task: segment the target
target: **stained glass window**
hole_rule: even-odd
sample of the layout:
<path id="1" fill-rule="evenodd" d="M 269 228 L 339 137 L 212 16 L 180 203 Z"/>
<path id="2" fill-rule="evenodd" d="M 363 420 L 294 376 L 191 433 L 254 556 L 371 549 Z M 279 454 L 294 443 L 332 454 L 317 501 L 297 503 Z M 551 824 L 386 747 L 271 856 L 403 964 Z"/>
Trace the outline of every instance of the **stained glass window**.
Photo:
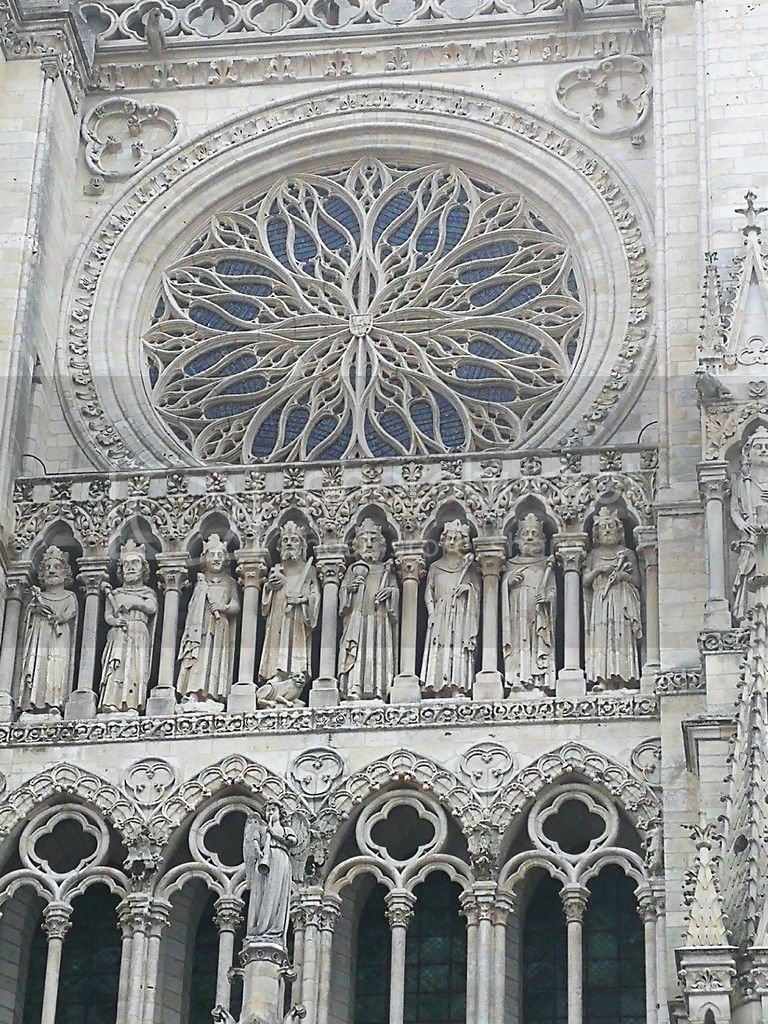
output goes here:
<path id="1" fill-rule="evenodd" d="M 464 1024 L 466 1017 L 466 992 L 467 946 L 465 920 L 460 916 L 459 886 L 441 872 L 432 872 L 416 890 L 417 900 L 414 915 L 407 932 L 405 979 L 405 1024 Z"/>
<path id="2" fill-rule="evenodd" d="M 584 946 L 584 1020 L 590 1024 L 645 1024 L 645 970 L 643 925 L 636 908 L 635 885 L 616 864 L 605 868 L 589 883 L 590 897 L 584 920 L 583 940 Z"/>
<path id="3" fill-rule="evenodd" d="M 386 914 L 384 891 L 381 886 L 376 886 L 365 901 L 358 922 L 356 949 L 355 990 L 353 1024 L 387 1024 L 389 1017 L 390 950 L 390 929 Z"/>
<path id="4" fill-rule="evenodd" d="M 565 919 L 560 894 L 560 883 L 547 875 L 538 884 L 533 892 L 525 914 L 522 939 L 523 1024 L 567 1024 L 567 944 Z"/>
<path id="5" fill-rule="evenodd" d="M 25 996 L 23 1024 L 39 1024 L 41 1018 L 47 955 L 47 939 L 39 924 L 34 928 L 30 949 Z"/>
<path id="6" fill-rule="evenodd" d="M 216 1003 L 216 984 L 219 938 L 214 918 L 214 909 L 215 897 L 210 898 L 201 916 L 196 935 L 192 963 L 189 1024 L 210 1024 L 212 1011 Z"/>
<path id="7" fill-rule="evenodd" d="M 521 195 L 495 188 L 448 164 L 405 169 L 365 159 L 353 167 L 334 173 L 283 178 L 239 207 L 213 216 L 205 233 L 164 274 L 159 302 L 144 339 L 152 401 L 170 428 L 200 460 L 239 462 L 399 456 L 505 448 L 520 442 L 557 398 L 570 373 L 579 349 L 584 312 L 569 246 Z"/>

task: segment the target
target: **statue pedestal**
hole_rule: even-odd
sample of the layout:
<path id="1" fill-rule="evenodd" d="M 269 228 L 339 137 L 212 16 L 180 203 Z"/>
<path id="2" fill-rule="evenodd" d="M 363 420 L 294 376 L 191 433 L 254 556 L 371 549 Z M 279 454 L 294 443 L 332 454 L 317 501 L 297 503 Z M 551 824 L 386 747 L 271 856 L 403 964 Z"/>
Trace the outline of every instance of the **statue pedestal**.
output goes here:
<path id="1" fill-rule="evenodd" d="M 318 708 L 338 706 L 340 702 L 339 692 L 336 678 L 331 677 L 319 677 L 313 681 L 309 694 L 309 708 Z"/>
<path id="2" fill-rule="evenodd" d="M 557 678 L 556 697 L 566 699 L 573 699 L 586 695 L 586 678 L 583 670 L 579 668 L 577 669 L 561 669 Z"/>
<path id="3" fill-rule="evenodd" d="M 420 682 L 417 676 L 411 675 L 400 674 L 395 677 L 389 696 L 390 703 L 417 703 L 421 701 L 421 695 Z"/>
<path id="4" fill-rule="evenodd" d="M 728 600 L 724 598 L 711 598 L 706 601 L 704 617 L 704 626 L 708 629 L 713 629 L 726 630 L 732 628 L 733 623 L 731 611 Z"/>
<path id="5" fill-rule="evenodd" d="M 96 694 L 94 690 L 77 689 L 72 692 L 65 705 L 64 716 L 65 720 L 78 720 L 95 718 L 97 709 L 96 700 Z"/>
<path id="6" fill-rule="evenodd" d="M 233 714 L 242 714 L 256 712 L 256 692 L 257 688 L 254 682 L 245 682 L 238 682 L 233 685 L 230 691 L 227 702 L 227 712 Z"/>
<path id="7" fill-rule="evenodd" d="M 284 989 L 283 974 L 288 965 L 287 949 L 281 944 L 263 941 L 255 938 L 245 938 L 240 959 L 243 975 L 243 999 L 241 1021 L 250 1021 L 253 1016 L 270 1024 L 278 1024 L 283 1018 L 282 1012 Z"/>
<path id="8" fill-rule="evenodd" d="M 501 673 L 497 670 L 481 670 L 476 674 L 473 687 L 473 699 L 476 701 L 494 701 L 503 699 L 503 683 Z"/>
<path id="9" fill-rule="evenodd" d="M 175 715 L 176 711 L 176 693 L 173 686 L 167 686 L 157 685 L 150 693 L 147 701 L 146 710 L 147 717 L 171 717 Z"/>

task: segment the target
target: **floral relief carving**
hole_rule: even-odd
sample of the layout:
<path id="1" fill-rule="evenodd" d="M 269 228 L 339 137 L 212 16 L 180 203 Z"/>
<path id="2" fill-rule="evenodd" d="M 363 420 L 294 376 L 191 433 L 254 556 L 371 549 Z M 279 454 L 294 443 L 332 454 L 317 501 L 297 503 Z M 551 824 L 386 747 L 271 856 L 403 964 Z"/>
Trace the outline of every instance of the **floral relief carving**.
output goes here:
<path id="1" fill-rule="evenodd" d="M 603 60 L 592 66 L 582 65 L 561 76 L 556 89 L 556 102 L 559 108 L 570 117 L 576 119 L 593 133 L 608 136 L 621 135 L 636 131 L 646 120 L 650 109 L 651 91 L 650 73 L 645 61 L 638 57 L 621 55 Z"/>
<path id="2" fill-rule="evenodd" d="M 155 104 L 145 105 L 129 98 L 115 98 L 106 100 L 93 109 L 83 122 L 81 132 L 85 147 L 85 158 L 88 168 L 95 174 L 108 179 L 127 178 L 141 170 L 173 144 L 179 132 L 179 122 L 176 114 L 168 108 Z"/>

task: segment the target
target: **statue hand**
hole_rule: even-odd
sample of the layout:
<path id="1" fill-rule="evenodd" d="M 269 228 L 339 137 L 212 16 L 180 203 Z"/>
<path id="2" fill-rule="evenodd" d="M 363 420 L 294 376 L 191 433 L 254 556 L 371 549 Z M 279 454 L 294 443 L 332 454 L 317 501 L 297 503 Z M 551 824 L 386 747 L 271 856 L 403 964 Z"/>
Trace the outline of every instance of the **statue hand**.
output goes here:
<path id="1" fill-rule="evenodd" d="M 376 593 L 374 597 L 374 602 L 378 604 L 389 600 L 393 593 L 393 588 L 389 587 L 387 588 L 383 588 Z"/>
<path id="2" fill-rule="evenodd" d="M 288 597 L 286 600 L 286 604 L 289 606 L 297 606 L 309 603 L 308 602 L 308 598 L 304 596 L 298 596 L 294 597 Z"/>
<path id="3" fill-rule="evenodd" d="M 359 591 L 364 582 L 363 578 L 355 576 L 346 585 L 348 589 L 355 592 Z"/>
<path id="4" fill-rule="evenodd" d="M 519 572 L 515 572 L 508 577 L 508 581 L 510 585 L 514 586 L 518 586 L 522 584 L 524 580 L 524 575 Z"/>
<path id="5" fill-rule="evenodd" d="M 280 572 L 276 572 L 273 570 L 267 578 L 265 585 L 269 590 L 276 590 L 281 588 L 284 586 L 285 582 L 284 576 Z"/>

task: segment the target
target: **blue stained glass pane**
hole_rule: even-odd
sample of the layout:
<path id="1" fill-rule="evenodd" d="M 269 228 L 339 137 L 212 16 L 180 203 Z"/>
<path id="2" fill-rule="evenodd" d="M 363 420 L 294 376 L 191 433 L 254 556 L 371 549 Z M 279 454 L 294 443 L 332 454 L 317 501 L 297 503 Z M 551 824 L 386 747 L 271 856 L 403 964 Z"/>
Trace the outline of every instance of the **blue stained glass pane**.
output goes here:
<path id="1" fill-rule="evenodd" d="M 190 375 L 198 375 L 209 369 L 226 356 L 237 351 L 238 346 L 234 345 L 228 345 L 219 347 L 208 352 L 197 356 L 192 359 L 185 365 L 184 370 L 185 374 Z"/>
<path id="2" fill-rule="evenodd" d="M 438 398 L 437 402 L 440 413 L 440 432 L 443 442 L 446 446 L 454 448 L 462 446 L 465 441 L 465 432 L 460 417 L 452 405 L 445 398 Z"/>
<path id="3" fill-rule="evenodd" d="M 393 410 L 389 410 L 380 415 L 379 420 L 382 427 L 388 434 L 407 446 L 410 438 L 410 432 L 405 421 L 400 413 Z"/>
<path id="4" fill-rule="evenodd" d="M 409 192 L 403 191 L 395 195 L 387 201 L 377 216 L 372 233 L 373 241 L 375 245 L 383 233 L 412 203 L 412 197 Z M 415 227 L 416 219 L 415 214 L 405 222 L 412 225 L 410 229 L 401 240 L 406 241 Z M 401 226 L 399 233 L 403 230 Z"/>
<path id="5" fill-rule="evenodd" d="M 237 381 L 230 384 L 221 389 L 219 395 L 248 395 L 256 393 L 260 391 L 265 387 L 267 382 L 263 377 L 258 376 L 251 378 Z"/>
<path id="6" fill-rule="evenodd" d="M 257 400 L 250 398 L 244 397 L 238 400 L 232 400 L 225 402 L 213 402 L 205 407 L 205 419 L 210 420 L 222 419 L 240 414 L 257 404 Z"/>
<path id="7" fill-rule="evenodd" d="M 443 240 L 442 251 L 449 251 L 462 239 L 468 220 L 468 211 L 464 207 L 454 206 L 446 219 L 446 234 Z M 416 246 L 421 253 L 430 253 L 436 250 L 440 241 L 440 224 L 442 211 L 438 211 L 417 235 Z"/>
<path id="8" fill-rule="evenodd" d="M 307 423 L 309 418 L 309 410 L 305 407 L 298 407 L 291 410 L 286 420 L 285 433 L 285 438 L 286 442 L 294 441 L 300 435 Z"/>
<path id="9" fill-rule="evenodd" d="M 414 425 L 428 437 L 434 439 L 435 436 L 432 409 L 431 405 L 425 401 L 418 401 L 411 404 L 410 411 L 411 417 Z"/>
<path id="10" fill-rule="evenodd" d="M 360 226 L 356 215 L 351 207 L 338 196 L 332 196 L 325 202 L 324 207 L 328 214 L 344 226 L 357 242 L 360 238 Z"/>
<path id="11" fill-rule="evenodd" d="M 287 265 L 287 225 L 283 220 L 277 219 L 271 219 L 268 224 L 267 229 L 267 237 L 270 248 L 276 259 L 283 265 Z"/>
<path id="12" fill-rule="evenodd" d="M 529 336 L 513 330 L 494 328 L 487 328 L 486 333 L 497 339 L 515 351 L 527 354 L 533 354 L 539 352 L 541 348 L 541 343 L 535 339 Z M 470 352 L 474 352 L 474 342 L 469 347 Z M 510 358 L 509 353 L 504 358 Z"/>
<path id="13" fill-rule="evenodd" d="M 338 422 L 335 416 L 328 415 L 324 415 L 317 420 L 309 434 L 308 444 L 308 448 L 312 448 L 321 443 L 331 434 L 336 427 Z"/>
<path id="14" fill-rule="evenodd" d="M 352 429 L 351 419 L 346 424 L 339 435 L 332 441 L 323 447 L 319 448 L 315 457 L 319 459 L 329 459 L 340 458 L 345 452 L 351 439 Z"/>
<path id="15" fill-rule="evenodd" d="M 372 453 L 376 457 L 391 457 L 398 454 L 395 448 L 386 442 L 374 428 L 371 423 L 369 417 L 366 417 L 365 430 L 365 435 L 366 441 Z"/>
<path id="16" fill-rule="evenodd" d="M 457 385 L 456 390 L 465 395 L 479 401 L 486 402 L 503 403 L 515 401 L 518 397 L 517 390 L 512 386 L 501 385 L 491 386 L 479 384 L 475 386 L 467 385 Z"/>
<path id="17" fill-rule="evenodd" d="M 477 260 L 488 260 L 508 257 L 519 251 L 520 246 L 516 241 L 509 239 L 492 241 L 472 249 L 457 260 L 458 265 L 469 262 L 473 262 Z"/>
<path id="18" fill-rule="evenodd" d="M 242 353 L 242 354 L 226 362 L 223 366 L 219 367 L 208 375 L 212 378 L 218 378 L 230 376 L 243 372 L 256 366 L 257 362 L 256 358 L 250 353 Z M 238 392 L 221 392 L 224 393 L 240 393 Z"/>
<path id="19" fill-rule="evenodd" d="M 540 286 L 533 283 L 508 294 L 502 304 L 495 309 L 497 313 L 505 312 L 520 306 L 531 299 L 541 294 L 542 290 Z M 507 292 L 509 286 L 509 282 L 499 282 L 477 290 L 471 294 L 470 300 L 475 307 L 484 306 L 494 302 Z"/>
<path id="20" fill-rule="evenodd" d="M 299 228 L 296 228 L 293 243 L 294 256 L 298 262 L 303 264 L 316 257 L 318 252 L 316 243 L 308 233 Z"/>
<path id="21" fill-rule="evenodd" d="M 322 217 L 318 218 L 318 227 L 320 236 L 327 247 L 332 250 L 340 249 L 347 244 L 347 239 L 331 222 Z"/>
<path id="22" fill-rule="evenodd" d="M 154 364 L 150 364 L 148 371 L 150 383 L 153 387 L 156 384 L 159 377 L 159 372 L 158 368 Z"/>
<path id="23" fill-rule="evenodd" d="M 226 276 L 256 276 L 273 278 L 274 274 L 270 269 L 260 264 L 245 259 L 227 258 L 219 261 L 216 265 L 216 270 L 219 275 Z"/>
<path id="24" fill-rule="evenodd" d="M 265 458 L 272 452 L 276 444 L 280 417 L 282 409 L 278 409 L 269 413 L 260 425 L 255 434 L 251 448 L 253 456 L 257 458 Z"/>
<path id="25" fill-rule="evenodd" d="M 574 338 L 569 341 L 566 347 L 566 351 L 569 361 L 573 362 L 575 360 L 578 348 L 578 338 Z"/>
<path id="26" fill-rule="evenodd" d="M 471 380 L 478 379 L 482 379 L 495 376 L 494 372 L 491 368 L 472 363 L 461 363 L 456 369 L 456 376 L 462 379 Z"/>
<path id="27" fill-rule="evenodd" d="M 485 341 L 473 341 L 468 346 L 468 351 L 472 354 L 482 358 L 501 360 L 509 357 L 509 353 Z"/>
<path id="28" fill-rule="evenodd" d="M 573 297 L 578 299 L 579 295 L 577 279 L 573 270 L 571 270 L 568 275 L 567 280 L 567 288 L 569 292 Z"/>
<path id="29" fill-rule="evenodd" d="M 258 318 L 259 307 L 245 301 L 239 300 L 221 300 L 220 305 L 224 311 L 241 320 L 248 321 L 252 321 Z"/>
<path id="30" fill-rule="evenodd" d="M 194 322 L 212 329 L 225 332 L 239 330 L 238 326 L 224 317 L 218 312 L 207 307 L 199 305 L 191 305 L 189 312 L 189 316 Z"/>

